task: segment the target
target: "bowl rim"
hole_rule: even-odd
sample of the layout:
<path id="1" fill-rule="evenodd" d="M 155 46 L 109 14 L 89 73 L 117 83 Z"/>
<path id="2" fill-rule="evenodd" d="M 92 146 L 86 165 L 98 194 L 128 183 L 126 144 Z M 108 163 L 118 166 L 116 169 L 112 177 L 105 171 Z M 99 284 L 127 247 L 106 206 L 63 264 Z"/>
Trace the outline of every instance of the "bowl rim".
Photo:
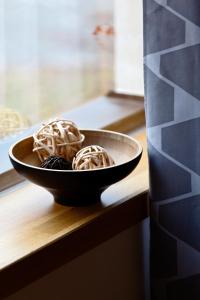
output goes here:
<path id="1" fill-rule="evenodd" d="M 101 132 L 116 134 L 129 139 L 137 145 L 137 149 L 138 148 L 136 153 L 134 157 L 123 163 L 102 168 L 91 169 L 87 170 L 65 170 L 51 169 L 43 168 L 31 165 L 23 162 L 17 159 L 13 154 L 13 150 L 16 145 L 24 140 L 31 138 L 33 138 L 33 135 L 30 135 L 24 138 L 18 140 L 18 141 L 11 145 L 8 151 L 9 157 L 14 161 L 26 167 L 32 168 L 38 170 L 40 170 L 48 172 L 53 172 L 72 173 L 70 172 L 77 173 L 102 171 L 104 170 L 118 167 L 126 164 L 134 160 L 139 156 L 142 154 L 143 150 L 142 146 L 138 140 L 125 134 L 115 131 L 100 129 L 95 129 L 81 128 L 80 131 L 82 134 L 82 131 L 86 131 Z"/>

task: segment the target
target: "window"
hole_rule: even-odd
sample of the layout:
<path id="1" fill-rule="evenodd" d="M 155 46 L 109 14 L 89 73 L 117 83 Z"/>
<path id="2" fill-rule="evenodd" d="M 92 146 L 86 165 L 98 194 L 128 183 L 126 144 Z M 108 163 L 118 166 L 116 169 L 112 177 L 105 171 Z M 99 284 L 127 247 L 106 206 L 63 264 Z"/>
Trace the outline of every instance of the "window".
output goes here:
<path id="1" fill-rule="evenodd" d="M 0 174 L 10 167 L 7 155 L 8 148 L 16 139 L 32 133 L 35 125 L 42 121 L 59 115 L 85 102 L 114 90 L 127 93 L 143 95 L 142 68 L 142 0 L 83 0 L 0 0 L 0 148 L 1 154 L 4 158 L 0 168 Z"/>
<path id="2" fill-rule="evenodd" d="M 143 19 L 142 0 L 114 0 L 114 25 L 116 32 L 114 43 L 114 66 L 115 88 L 118 91 L 127 93 L 132 94 L 140 95 L 144 95 L 143 78 Z"/>

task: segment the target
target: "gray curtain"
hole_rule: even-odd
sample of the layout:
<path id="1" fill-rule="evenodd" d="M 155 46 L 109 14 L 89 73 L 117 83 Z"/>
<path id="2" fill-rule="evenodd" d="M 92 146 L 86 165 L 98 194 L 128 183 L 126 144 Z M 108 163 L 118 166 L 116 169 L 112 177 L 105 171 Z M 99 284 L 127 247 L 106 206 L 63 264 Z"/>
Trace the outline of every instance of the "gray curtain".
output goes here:
<path id="1" fill-rule="evenodd" d="M 150 168 L 151 243 L 150 248 L 151 293 L 152 299 L 167 300 L 200 300 L 200 0 L 144 0 L 144 57 L 145 79 L 145 98 Z"/>

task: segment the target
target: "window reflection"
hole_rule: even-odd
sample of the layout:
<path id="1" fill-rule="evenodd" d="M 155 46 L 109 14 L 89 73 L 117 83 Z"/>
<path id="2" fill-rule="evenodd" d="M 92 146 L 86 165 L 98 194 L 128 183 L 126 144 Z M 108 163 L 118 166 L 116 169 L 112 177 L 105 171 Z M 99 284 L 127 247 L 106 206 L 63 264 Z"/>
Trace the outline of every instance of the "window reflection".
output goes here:
<path id="1" fill-rule="evenodd" d="M 28 119 L 20 114 L 19 112 L 13 110 L 8 108 L 3 108 L 5 109 L 0 108 L 0 140 L 7 138 L 7 137 L 14 136 L 22 132 L 29 127 L 30 123 Z"/>

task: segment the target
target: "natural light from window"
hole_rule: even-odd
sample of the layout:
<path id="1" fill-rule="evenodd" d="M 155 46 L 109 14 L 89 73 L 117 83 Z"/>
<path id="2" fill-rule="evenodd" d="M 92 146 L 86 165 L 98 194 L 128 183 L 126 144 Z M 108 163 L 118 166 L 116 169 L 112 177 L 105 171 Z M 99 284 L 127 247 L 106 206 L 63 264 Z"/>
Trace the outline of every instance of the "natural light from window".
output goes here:
<path id="1" fill-rule="evenodd" d="M 0 0 L 0 146 L 1 154 L 7 155 L 8 148 L 25 130 L 43 121 L 57 116 L 99 96 L 104 95 L 113 90 L 129 94 L 143 95 L 142 38 L 142 0 L 136 0 L 29 0 Z"/>

